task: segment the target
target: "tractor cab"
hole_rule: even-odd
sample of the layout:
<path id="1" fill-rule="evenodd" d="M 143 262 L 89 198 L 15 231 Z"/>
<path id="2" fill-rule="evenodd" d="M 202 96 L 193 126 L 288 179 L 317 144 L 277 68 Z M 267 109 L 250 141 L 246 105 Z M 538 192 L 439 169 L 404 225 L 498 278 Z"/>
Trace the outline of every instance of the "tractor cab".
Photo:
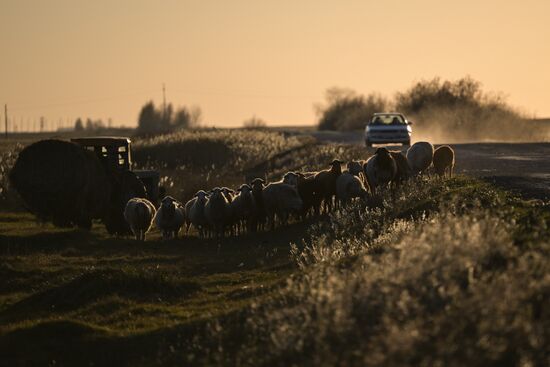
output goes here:
<path id="1" fill-rule="evenodd" d="M 155 204 L 158 204 L 159 194 L 159 172 L 151 170 L 132 170 L 131 149 L 131 140 L 126 137 L 89 137 L 87 138 L 74 138 L 70 141 L 82 146 L 86 149 L 95 153 L 106 168 L 108 170 L 119 170 L 132 171 L 143 183 L 147 192 L 147 198 Z"/>

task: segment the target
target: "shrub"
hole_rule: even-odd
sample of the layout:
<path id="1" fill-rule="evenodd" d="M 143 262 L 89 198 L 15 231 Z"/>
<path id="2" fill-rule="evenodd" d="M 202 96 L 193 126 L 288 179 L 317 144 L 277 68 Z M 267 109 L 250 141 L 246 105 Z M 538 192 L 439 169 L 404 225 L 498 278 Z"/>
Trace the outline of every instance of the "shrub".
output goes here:
<path id="1" fill-rule="evenodd" d="M 539 250 L 518 251 L 512 238 L 514 224 L 479 208 L 466 214 L 456 215 L 447 212 L 419 220 L 414 223 L 399 220 L 390 225 L 378 236 L 350 236 L 334 241 L 321 232 L 312 240 L 316 261 L 305 260 L 302 252 L 294 250 L 296 261 L 302 265 L 303 273 L 289 280 L 280 297 L 257 311 L 248 324 L 254 332 L 255 343 L 242 349 L 253 364 L 372 365 L 516 365 L 520 364 L 537 365 L 545 363 L 544 345 L 549 338 L 541 321 L 550 317 L 542 305 L 550 287 L 549 279 L 545 276 L 550 270 Z M 363 226 L 370 227 L 371 222 L 360 220 Z"/>
<path id="2" fill-rule="evenodd" d="M 396 109 L 407 114 L 417 122 L 416 131 L 419 135 L 426 135 L 429 140 L 467 140 L 471 139 L 480 140 L 516 140 L 520 139 L 531 140 L 541 136 L 539 131 L 532 129 L 517 129 L 523 117 L 508 105 L 503 97 L 499 95 L 493 95 L 483 92 L 481 83 L 469 77 L 465 77 L 456 81 L 442 81 L 438 78 L 418 82 L 405 92 L 396 94 L 395 101 Z"/>
<path id="3" fill-rule="evenodd" d="M 243 122 L 243 127 L 247 129 L 262 129 L 267 127 L 267 123 L 262 119 L 258 117 L 254 116 Z"/>
<path id="4" fill-rule="evenodd" d="M 354 91 L 336 88 L 332 88 L 326 91 L 326 105 L 317 107 L 320 118 L 318 125 L 319 130 L 341 130 L 339 131 L 362 129 L 370 119 L 375 112 L 381 112 L 385 111 L 388 105 L 387 100 L 380 95 L 376 94 L 371 94 L 366 97 L 356 94 Z"/>

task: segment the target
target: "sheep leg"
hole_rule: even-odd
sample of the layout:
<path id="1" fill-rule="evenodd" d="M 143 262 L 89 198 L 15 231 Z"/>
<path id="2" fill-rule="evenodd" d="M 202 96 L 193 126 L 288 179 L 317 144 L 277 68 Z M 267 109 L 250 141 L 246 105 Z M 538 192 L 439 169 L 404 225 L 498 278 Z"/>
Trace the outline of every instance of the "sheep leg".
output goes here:
<path id="1" fill-rule="evenodd" d="M 275 216 L 274 214 L 270 214 L 267 219 L 270 230 L 274 230 L 275 226 Z"/>

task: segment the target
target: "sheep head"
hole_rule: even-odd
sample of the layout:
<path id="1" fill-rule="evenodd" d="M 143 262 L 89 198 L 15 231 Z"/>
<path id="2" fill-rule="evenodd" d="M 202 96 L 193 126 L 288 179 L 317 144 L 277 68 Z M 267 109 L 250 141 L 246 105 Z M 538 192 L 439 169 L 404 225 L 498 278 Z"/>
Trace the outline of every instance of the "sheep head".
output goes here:
<path id="1" fill-rule="evenodd" d="M 199 190 L 195 195 L 199 200 L 203 200 L 207 198 L 208 196 L 208 194 L 203 190 Z"/>
<path id="2" fill-rule="evenodd" d="M 170 196 L 167 196 L 162 199 L 161 203 L 161 207 L 160 209 L 169 217 L 173 216 L 175 212 L 177 202 L 174 198 Z"/>
<path id="3" fill-rule="evenodd" d="M 298 182 L 298 177 L 299 177 L 296 173 L 292 172 L 287 172 L 283 177 L 283 182 L 292 186 L 297 186 Z"/>
<path id="4" fill-rule="evenodd" d="M 255 178 L 250 184 L 253 190 L 256 191 L 261 191 L 263 188 L 265 182 L 263 179 L 259 178 Z"/>
<path id="5" fill-rule="evenodd" d="M 247 194 L 251 192 L 252 190 L 251 186 L 247 184 L 242 184 L 244 185 L 241 185 L 237 191 L 238 191 L 242 194 Z"/>
<path id="6" fill-rule="evenodd" d="M 362 166 L 361 162 L 357 161 L 349 161 L 347 165 L 347 169 L 349 173 L 355 176 L 359 176 L 359 175 L 362 171 Z"/>
<path id="7" fill-rule="evenodd" d="M 344 162 L 337 159 L 334 159 L 331 163 L 331 171 L 335 173 L 340 174 L 341 172 L 341 164 L 345 163 Z"/>

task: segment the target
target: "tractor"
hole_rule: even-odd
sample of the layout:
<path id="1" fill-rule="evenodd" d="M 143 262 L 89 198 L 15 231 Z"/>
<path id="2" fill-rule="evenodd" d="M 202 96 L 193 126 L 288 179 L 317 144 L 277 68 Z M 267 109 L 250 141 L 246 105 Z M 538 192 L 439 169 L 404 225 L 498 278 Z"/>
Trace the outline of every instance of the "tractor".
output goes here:
<path id="1" fill-rule="evenodd" d="M 132 171 L 146 187 L 147 199 L 158 206 L 159 194 L 159 180 L 160 176 L 158 171 L 150 170 L 132 170 L 131 149 L 131 140 L 126 137 L 89 137 L 85 138 L 74 138 L 70 141 L 81 146 L 88 150 L 93 151 L 108 170 Z"/>

